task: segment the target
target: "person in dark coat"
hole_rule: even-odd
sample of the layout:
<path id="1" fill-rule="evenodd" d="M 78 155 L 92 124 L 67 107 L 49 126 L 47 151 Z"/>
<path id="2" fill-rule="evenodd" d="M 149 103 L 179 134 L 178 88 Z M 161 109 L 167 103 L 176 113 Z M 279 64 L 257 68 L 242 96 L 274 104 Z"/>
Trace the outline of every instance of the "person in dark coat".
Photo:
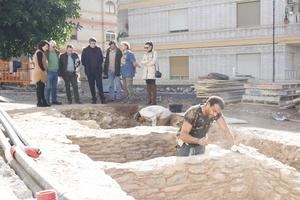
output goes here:
<path id="1" fill-rule="evenodd" d="M 65 53 L 61 54 L 59 61 L 59 74 L 63 79 L 65 83 L 66 91 L 68 102 L 70 104 L 72 104 L 72 97 L 70 87 L 71 84 L 73 89 L 74 95 L 75 103 L 79 104 L 83 104 L 80 101 L 79 96 L 77 79 L 78 75 L 77 76 L 76 70 L 79 66 L 80 65 L 80 61 L 78 56 L 77 53 L 73 52 L 73 46 L 71 45 L 67 45 L 67 48 Z"/>
<path id="2" fill-rule="evenodd" d="M 90 38 L 89 41 L 89 46 L 83 49 L 81 61 L 82 59 L 82 65 L 84 66 L 84 70 L 88 80 L 91 93 L 92 97 L 92 104 L 96 104 L 97 101 L 95 89 L 95 84 L 96 84 L 99 94 L 101 102 L 103 105 L 105 103 L 105 99 L 103 91 L 102 74 L 103 55 L 102 52 L 101 48 L 97 47 L 96 44 L 96 39 L 94 38 Z"/>
<path id="3" fill-rule="evenodd" d="M 106 52 L 106 56 L 104 66 L 104 74 L 109 80 L 109 86 L 110 100 L 113 101 L 120 100 L 121 96 L 120 75 L 120 69 L 122 54 L 121 50 L 117 47 L 115 42 L 110 40 L 109 44 L 110 47 L 109 47 Z M 115 88 L 117 92 L 115 95 Z"/>

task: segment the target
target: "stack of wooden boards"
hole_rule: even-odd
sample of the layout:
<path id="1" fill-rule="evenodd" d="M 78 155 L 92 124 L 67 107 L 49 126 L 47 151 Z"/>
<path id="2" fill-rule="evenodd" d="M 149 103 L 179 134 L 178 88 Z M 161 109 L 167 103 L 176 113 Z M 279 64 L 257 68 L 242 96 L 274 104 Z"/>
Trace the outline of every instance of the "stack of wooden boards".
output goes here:
<path id="1" fill-rule="evenodd" d="M 205 102 L 207 98 L 214 95 L 219 96 L 223 98 L 226 104 L 230 103 L 234 103 L 241 102 L 243 94 L 245 93 L 244 84 L 245 83 L 246 83 L 248 79 L 246 78 L 235 78 L 228 80 L 224 80 L 206 79 L 202 79 L 198 80 L 194 86 L 195 92 L 198 98 L 200 98 L 201 102 Z"/>
<path id="2" fill-rule="evenodd" d="M 294 107 L 297 103 L 299 106 L 300 102 L 300 82 L 285 82 L 283 83 L 247 83 L 244 85 L 246 90 L 244 95 L 243 96 L 243 102 L 246 103 L 250 103 L 270 105 L 274 105 L 278 106 L 282 108 L 289 108 Z"/>

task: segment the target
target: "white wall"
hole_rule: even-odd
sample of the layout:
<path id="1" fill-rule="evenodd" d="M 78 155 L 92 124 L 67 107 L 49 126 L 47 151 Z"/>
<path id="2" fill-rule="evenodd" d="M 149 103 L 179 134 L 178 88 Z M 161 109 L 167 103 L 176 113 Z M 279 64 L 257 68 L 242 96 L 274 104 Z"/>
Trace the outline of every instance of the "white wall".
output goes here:
<path id="1" fill-rule="evenodd" d="M 129 31 L 130 35 L 144 35 L 153 34 L 168 33 L 168 10 L 187 8 L 188 10 L 189 31 L 197 31 L 214 30 L 236 28 L 237 21 L 236 16 L 237 11 L 236 8 L 236 3 L 241 1 L 239 0 L 215 0 L 211 1 L 205 0 L 189 0 L 184 1 L 178 0 L 176 3 L 154 7 L 135 9 L 130 9 L 128 13 L 129 15 Z M 273 22 L 273 17 L 272 0 L 261 0 L 261 25 L 271 25 Z M 275 12 L 276 16 L 276 24 L 283 24 L 286 4 L 284 0 L 276 0 L 276 8 Z"/>
<path id="2" fill-rule="evenodd" d="M 158 52 L 159 58 L 160 71 L 163 73 L 163 79 L 169 79 L 170 71 L 169 56 L 189 56 L 189 72 L 190 80 L 196 80 L 199 76 L 203 76 L 209 73 L 214 72 L 226 74 L 233 77 L 233 68 L 238 69 L 237 56 L 239 54 L 260 54 L 260 63 L 256 64 L 261 66 L 259 68 L 260 73 L 259 75 L 255 74 L 251 74 L 258 80 L 272 80 L 273 61 L 272 56 L 272 45 L 262 45 L 260 46 L 251 46 L 233 47 L 197 49 L 184 49 L 180 50 L 160 51 Z M 284 80 L 286 67 L 288 58 L 287 55 L 288 55 L 287 50 L 284 45 L 277 45 L 276 48 L 276 80 Z M 142 68 L 137 70 L 136 78 L 141 79 L 142 72 Z M 142 55 L 140 53 L 136 55 L 138 61 L 142 60 L 141 59 Z"/>

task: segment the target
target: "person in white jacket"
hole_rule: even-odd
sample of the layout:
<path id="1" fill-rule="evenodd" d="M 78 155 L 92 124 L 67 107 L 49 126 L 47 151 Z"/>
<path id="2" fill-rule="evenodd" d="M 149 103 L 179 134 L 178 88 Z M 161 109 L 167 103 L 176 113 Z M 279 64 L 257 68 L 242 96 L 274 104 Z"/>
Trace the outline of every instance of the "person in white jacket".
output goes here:
<path id="1" fill-rule="evenodd" d="M 152 126 L 161 126 L 168 125 L 170 121 L 171 117 L 172 114 L 170 110 L 162 106 L 156 105 L 151 105 L 153 106 L 148 106 L 140 110 L 139 112 L 135 113 L 134 118 L 137 121 L 141 123 L 148 122 L 150 122 Z"/>
<path id="2" fill-rule="evenodd" d="M 146 82 L 147 89 L 148 99 L 147 105 L 156 105 L 156 91 L 157 89 L 155 76 L 157 60 L 157 52 L 153 50 L 153 43 L 151 42 L 146 42 L 144 48 L 146 52 L 145 53 L 141 61 L 141 63 L 143 67 L 143 73 L 142 78 L 147 81 Z"/>

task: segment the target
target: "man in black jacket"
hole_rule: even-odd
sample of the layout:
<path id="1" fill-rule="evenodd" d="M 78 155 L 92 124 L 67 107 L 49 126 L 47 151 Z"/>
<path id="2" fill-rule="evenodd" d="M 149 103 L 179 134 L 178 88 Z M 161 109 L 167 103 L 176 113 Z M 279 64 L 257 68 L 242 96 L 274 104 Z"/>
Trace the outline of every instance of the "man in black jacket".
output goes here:
<path id="1" fill-rule="evenodd" d="M 115 41 L 110 41 L 109 44 L 110 47 L 107 49 L 105 61 L 104 66 L 104 73 L 105 77 L 108 77 L 109 81 L 110 100 L 113 101 L 119 100 L 121 98 L 120 83 L 120 67 L 122 55 L 121 49 L 117 48 Z M 115 96 L 115 88 L 117 92 Z"/>
<path id="2" fill-rule="evenodd" d="M 95 87 L 95 83 L 96 83 L 101 101 L 102 104 L 105 103 L 105 99 L 103 91 L 102 76 L 102 72 L 103 56 L 102 52 L 100 48 L 96 46 L 96 39 L 94 38 L 90 38 L 89 41 L 89 46 L 85 48 L 84 49 L 82 53 L 82 63 L 84 67 L 85 73 L 87 77 L 92 97 L 92 104 L 96 104 L 97 99 L 96 96 Z"/>
<path id="3" fill-rule="evenodd" d="M 66 92 L 69 105 L 70 104 L 72 104 L 72 97 L 70 89 L 70 84 L 71 84 L 73 89 L 74 95 L 75 103 L 80 104 L 81 104 L 79 97 L 78 86 L 77 79 L 76 68 L 78 68 L 80 64 L 80 62 L 79 58 L 77 54 L 73 52 L 73 46 L 71 45 L 67 45 L 67 49 L 65 53 L 60 55 L 59 64 L 59 76 L 63 76 L 62 77 L 65 82 Z"/>

